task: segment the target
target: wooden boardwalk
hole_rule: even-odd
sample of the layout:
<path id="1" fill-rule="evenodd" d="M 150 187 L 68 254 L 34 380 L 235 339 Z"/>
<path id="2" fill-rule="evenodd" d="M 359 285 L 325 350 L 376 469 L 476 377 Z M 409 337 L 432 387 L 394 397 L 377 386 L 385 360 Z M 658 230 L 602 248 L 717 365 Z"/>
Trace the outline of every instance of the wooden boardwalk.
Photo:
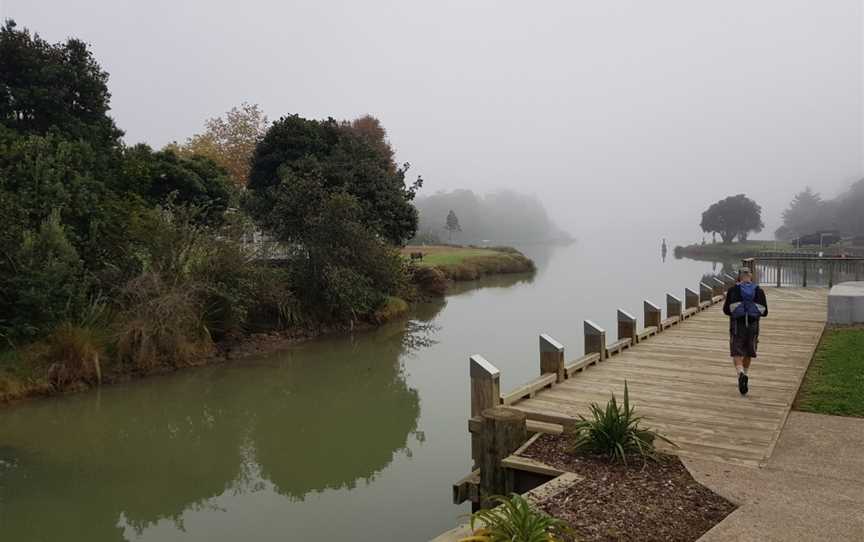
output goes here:
<path id="1" fill-rule="evenodd" d="M 514 401 L 509 405 L 525 412 L 530 420 L 565 424 L 580 414 L 587 415 L 590 402 L 605 404 L 613 392 L 621 400 L 625 379 L 628 383 L 631 402 L 644 418 L 644 425 L 659 430 L 679 445 L 676 454 L 750 465 L 761 465 L 770 457 L 825 325 L 827 306 L 827 289 L 766 288 L 770 313 L 762 322 L 758 355 L 750 371 L 751 391 L 746 397 L 740 397 L 728 348 L 728 320 L 717 303 L 674 326 L 615 355 L 571 375 L 566 380 L 536 391 L 529 397 Z"/>

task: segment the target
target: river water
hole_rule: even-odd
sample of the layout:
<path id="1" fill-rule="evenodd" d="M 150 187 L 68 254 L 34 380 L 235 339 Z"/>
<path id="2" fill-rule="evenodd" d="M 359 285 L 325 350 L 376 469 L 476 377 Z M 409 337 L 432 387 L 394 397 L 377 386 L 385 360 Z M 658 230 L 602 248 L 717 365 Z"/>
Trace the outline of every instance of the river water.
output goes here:
<path id="1" fill-rule="evenodd" d="M 711 263 L 661 258 L 659 245 L 621 241 L 619 251 L 585 242 L 564 247 L 520 246 L 539 266 L 535 276 L 496 277 L 459 287 L 447 300 L 420 305 L 407 320 L 390 323 L 374 331 L 307 342 L 282 352 L 221 366 L 189 370 L 66 397 L 32 401 L 0 409 L 0 539 L 15 542 L 44 541 L 421 541 L 456 525 L 468 508 L 451 505 L 451 484 L 469 471 L 468 410 L 468 356 L 479 352 L 502 370 L 502 392 L 538 375 L 538 333 L 547 332 L 564 344 L 570 360 L 582 353 L 582 319 L 591 319 L 608 330 L 608 340 L 614 340 L 616 307 L 625 308 L 641 320 L 643 298 L 664 307 L 667 290 L 682 297 L 685 285 L 695 289 L 701 276 L 712 271 Z"/>

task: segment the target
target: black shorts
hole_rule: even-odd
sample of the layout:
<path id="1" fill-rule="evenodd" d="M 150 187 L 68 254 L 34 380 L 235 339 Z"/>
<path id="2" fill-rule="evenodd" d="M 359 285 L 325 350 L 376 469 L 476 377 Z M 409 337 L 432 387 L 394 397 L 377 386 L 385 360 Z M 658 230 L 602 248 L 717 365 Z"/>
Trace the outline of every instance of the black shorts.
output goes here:
<path id="1" fill-rule="evenodd" d="M 739 332 L 730 334 L 730 355 L 733 357 L 748 357 L 753 358 L 757 357 L 758 335 L 758 328 L 751 330 L 738 330 Z"/>

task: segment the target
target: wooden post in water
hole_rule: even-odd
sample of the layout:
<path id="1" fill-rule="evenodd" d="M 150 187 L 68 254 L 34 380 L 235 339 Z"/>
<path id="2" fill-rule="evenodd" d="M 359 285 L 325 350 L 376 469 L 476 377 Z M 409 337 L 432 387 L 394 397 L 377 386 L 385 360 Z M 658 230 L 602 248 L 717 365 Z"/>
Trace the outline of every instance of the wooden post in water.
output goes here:
<path id="1" fill-rule="evenodd" d="M 564 346 L 547 334 L 541 334 L 539 337 L 540 359 L 540 374 L 553 373 L 557 375 L 556 382 L 563 382 L 565 378 L 564 359 Z"/>
<path id="2" fill-rule="evenodd" d="M 680 319 L 682 312 L 682 301 L 678 298 L 671 294 L 667 293 L 666 295 L 667 313 L 667 318 L 672 318 L 674 317 Z"/>
<path id="3" fill-rule="evenodd" d="M 703 282 L 700 282 L 700 286 L 699 299 L 700 303 L 707 302 L 711 302 L 713 294 L 713 289 L 709 286 Z"/>
<path id="4" fill-rule="evenodd" d="M 661 309 L 649 301 L 645 300 L 643 301 L 644 321 L 645 328 L 656 327 L 657 333 L 661 333 Z"/>
<path id="5" fill-rule="evenodd" d="M 598 353 L 600 361 L 605 360 L 607 356 L 606 347 L 606 331 L 591 321 L 586 319 L 584 322 L 584 336 L 585 354 Z"/>
<path id="6" fill-rule="evenodd" d="M 688 309 L 694 308 L 698 308 L 700 300 L 699 295 L 694 291 L 688 288 L 685 288 L 685 308 Z"/>
<path id="7" fill-rule="evenodd" d="M 482 412 L 482 427 L 480 437 L 479 459 L 480 477 L 480 508 L 491 508 L 498 504 L 493 502 L 488 502 L 489 497 L 495 495 L 508 495 L 515 491 L 514 472 L 510 469 L 503 467 L 501 462 L 527 441 L 526 414 L 518 409 L 501 406 L 487 409 Z"/>
<path id="8" fill-rule="evenodd" d="M 631 339 L 631 345 L 635 345 L 637 341 L 637 325 L 636 318 L 622 309 L 617 309 L 617 316 L 618 328 L 617 332 L 619 341 L 627 338 Z"/>

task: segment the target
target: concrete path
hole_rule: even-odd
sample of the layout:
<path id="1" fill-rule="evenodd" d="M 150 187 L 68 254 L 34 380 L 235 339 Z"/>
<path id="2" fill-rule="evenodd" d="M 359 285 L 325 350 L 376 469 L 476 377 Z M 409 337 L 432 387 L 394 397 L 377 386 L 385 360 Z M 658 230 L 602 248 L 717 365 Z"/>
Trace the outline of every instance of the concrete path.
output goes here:
<path id="1" fill-rule="evenodd" d="M 771 457 L 763 468 L 741 466 L 695 458 L 683 459 L 696 480 L 740 506 L 736 511 L 701 538 L 699 542 L 743 542 L 864 541 L 864 419 L 839 417 L 797 412 L 791 412 Z"/>

